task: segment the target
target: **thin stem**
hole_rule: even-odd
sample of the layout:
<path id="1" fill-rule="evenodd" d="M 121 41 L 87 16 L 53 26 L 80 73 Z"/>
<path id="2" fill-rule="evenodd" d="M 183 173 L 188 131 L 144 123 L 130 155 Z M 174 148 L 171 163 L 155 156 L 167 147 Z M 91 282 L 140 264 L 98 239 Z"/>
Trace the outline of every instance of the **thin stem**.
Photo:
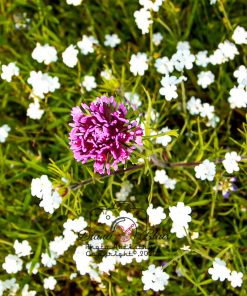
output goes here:
<path id="1" fill-rule="evenodd" d="M 95 181 L 104 179 L 104 178 L 125 173 L 125 172 L 129 172 L 141 169 L 145 167 L 145 164 L 137 164 L 139 165 L 134 165 L 130 167 L 125 169 L 121 169 L 113 172 L 108 175 L 109 174 L 104 174 L 100 176 L 97 178 L 90 178 L 81 182 L 76 184 L 70 185 L 70 189 L 75 190 L 85 185 L 95 182 Z M 155 160 L 157 161 L 153 161 L 155 166 L 162 168 L 177 167 L 192 167 L 200 164 L 203 162 L 168 162 L 160 161 Z M 224 159 L 219 159 L 214 161 L 215 164 L 220 163 L 222 163 Z M 247 157 L 241 157 L 241 161 L 243 160 L 247 160 Z"/>

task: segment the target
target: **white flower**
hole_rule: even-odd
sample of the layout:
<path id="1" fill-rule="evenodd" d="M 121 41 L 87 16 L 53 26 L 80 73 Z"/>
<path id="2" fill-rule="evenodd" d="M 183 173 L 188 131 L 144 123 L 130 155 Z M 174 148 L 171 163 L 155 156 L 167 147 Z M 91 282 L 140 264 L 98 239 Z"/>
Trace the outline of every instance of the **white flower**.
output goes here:
<path id="1" fill-rule="evenodd" d="M 100 215 L 98 221 L 98 223 L 105 224 L 109 226 L 111 226 L 113 221 L 117 218 L 113 215 L 112 211 L 108 210 L 103 210 Z"/>
<path id="2" fill-rule="evenodd" d="M 177 206 L 169 207 L 169 211 L 170 211 L 169 215 L 173 222 L 172 226 L 171 233 L 176 233 L 176 236 L 179 238 L 186 236 L 186 232 L 188 229 L 188 223 L 191 222 L 191 218 L 190 213 L 191 213 L 191 209 L 189 206 L 185 206 L 183 202 L 179 202 L 178 201 Z"/>
<path id="3" fill-rule="evenodd" d="M 129 64 L 130 64 L 130 70 L 135 76 L 138 75 L 143 76 L 145 71 L 148 69 L 148 65 L 147 56 L 145 53 L 138 52 L 140 53 L 134 54 L 132 54 L 131 57 Z"/>
<path id="4" fill-rule="evenodd" d="M 93 53 L 94 51 L 94 45 L 99 43 L 98 42 L 93 36 L 91 36 L 83 35 L 81 41 L 77 42 L 77 45 L 83 55 L 88 55 L 86 54 Z"/>
<path id="5" fill-rule="evenodd" d="M 125 91 L 124 96 L 135 108 L 136 108 L 140 107 L 142 104 L 142 102 L 141 102 L 139 94 L 136 93 L 126 92 Z"/>
<path id="6" fill-rule="evenodd" d="M 19 288 L 19 284 L 17 283 L 16 282 L 16 278 L 10 278 L 12 279 L 7 279 L 4 281 L 2 281 L 0 280 L 0 295 L 3 295 L 3 294 L 1 294 L 1 292 L 3 293 L 4 291 L 9 290 L 8 293 L 4 293 L 5 296 L 6 295 L 11 295 L 9 296 L 15 295 Z"/>
<path id="7" fill-rule="evenodd" d="M 144 285 L 144 290 L 148 290 L 151 289 L 156 292 L 161 291 L 163 291 L 168 284 L 169 275 L 161 269 L 163 268 L 161 267 L 155 267 L 155 265 L 153 264 L 149 266 L 148 269 L 142 272 L 142 281 Z"/>
<path id="8" fill-rule="evenodd" d="M 231 42 L 227 40 L 223 41 L 225 42 L 219 44 L 218 47 L 222 52 L 224 56 L 226 59 L 227 60 L 233 60 L 235 56 L 235 55 L 239 54 L 237 47 Z"/>
<path id="9" fill-rule="evenodd" d="M 113 271 L 115 268 L 116 262 L 117 264 L 116 256 L 114 256 L 110 255 L 111 251 L 110 249 L 107 254 L 107 256 L 103 257 L 102 262 L 99 263 L 98 266 L 100 273 L 105 273 L 109 274 L 109 271 Z"/>
<path id="10" fill-rule="evenodd" d="M 90 255 L 89 257 L 88 251 L 90 254 L 90 252 L 87 247 L 83 245 L 76 248 L 76 250 L 73 256 L 73 259 L 76 263 L 76 267 L 78 271 L 81 275 L 85 275 L 85 274 L 90 272 L 91 268 L 91 264 L 93 263 L 93 259 Z"/>
<path id="11" fill-rule="evenodd" d="M 204 67 L 208 67 L 207 66 L 209 62 L 209 58 L 207 57 L 208 53 L 208 51 L 206 50 L 202 51 L 200 51 L 196 54 L 195 58 L 196 56 L 195 64 L 196 62 L 196 65 Z"/>
<path id="12" fill-rule="evenodd" d="M 202 109 L 202 103 L 200 99 L 199 98 L 195 98 L 193 95 L 187 103 L 187 109 L 191 115 L 197 115 L 201 113 Z"/>
<path id="13" fill-rule="evenodd" d="M 212 274 L 212 279 L 215 281 L 219 279 L 220 281 L 224 281 L 225 279 L 229 278 L 230 274 L 230 270 L 226 267 L 226 262 L 222 260 L 218 259 L 220 258 L 215 258 L 214 262 L 213 263 L 213 267 L 208 269 L 208 272 L 211 276 Z"/>
<path id="14" fill-rule="evenodd" d="M 234 31 L 233 36 L 232 34 L 232 38 L 236 44 L 247 44 L 247 31 L 242 27 L 241 26 L 237 26 Z"/>
<path id="15" fill-rule="evenodd" d="M 31 118 L 31 119 L 38 120 L 41 118 L 44 113 L 44 110 L 40 109 L 40 104 L 38 99 L 36 98 L 34 98 L 34 102 L 29 104 L 27 111 L 27 116 Z"/>
<path id="16" fill-rule="evenodd" d="M 228 276 L 228 280 L 231 282 L 231 286 L 234 288 L 243 286 L 242 285 L 243 280 L 242 277 L 243 279 L 243 274 L 242 272 L 232 271 L 229 277 Z"/>
<path id="17" fill-rule="evenodd" d="M 35 291 L 28 291 L 29 287 L 29 285 L 27 284 L 25 284 L 22 290 L 21 295 L 22 296 L 35 296 L 37 292 Z"/>
<path id="18" fill-rule="evenodd" d="M 38 273 L 38 269 L 40 266 L 40 265 L 37 261 L 33 267 L 32 274 L 37 274 Z M 26 264 L 26 268 L 29 274 L 31 271 L 32 262 L 33 261 L 29 262 Z"/>
<path id="19" fill-rule="evenodd" d="M 247 91 L 242 88 L 243 87 L 237 86 L 239 87 L 234 86 L 230 91 L 230 96 L 228 99 L 229 104 L 230 102 L 230 106 L 232 109 L 237 108 L 242 108 L 247 106 Z"/>
<path id="20" fill-rule="evenodd" d="M 177 77 L 173 76 L 166 75 L 166 76 L 161 79 L 161 83 L 162 87 L 160 88 L 159 93 L 164 96 L 167 101 L 171 101 L 172 99 L 176 99 L 178 96 L 177 89 L 177 85 L 178 81 Z"/>
<path id="21" fill-rule="evenodd" d="M 140 8 L 142 9 L 135 11 L 134 15 L 137 26 L 141 31 L 142 29 L 142 34 L 145 34 L 149 32 L 149 26 L 154 22 L 151 19 L 151 15 L 150 11 L 144 8 Z"/>
<path id="22" fill-rule="evenodd" d="M 83 80 L 82 85 L 87 91 L 90 91 L 97 87 L 96 80 L 95 82 L 95 78 L 94 76 L 86 75 Z"/>
<path id="23" fill-rule="evenodd" d="M 62 54 L 63 63 L 67 66 L 71 68 L 75 67 L 78 61 L 77 54 L 78 56 L 78 51 L 75 47 L 74 45 L 70 45 L 70 46 L 66 48 L 64 52 Z"/>
<path id="24" fill-rule="evenodd" d="M 126 201 L 127 198 L 131 192 L 132 188 L 133 188 L 133 184 L 132 184 L 128 181 L 124 181 L 121 186 L 121 188 L 120 192 L 117 192 L 116 195 L 116 200 L 119 201 Z"/>
<path id="25" fill-rule="evenodd" d="M 203 103 L 201 107 L 200 114 L 200 116 L 204 118 L 207 117 L 209 120 L 213 118 L 214 114 L 214 106 L 212 106 L 207 103 Z"/>
<path id="26" fill-rule="evenodd" d="M 44 279 L 44 287 L 45 289 L 54 290 L 55 288 L 56 283 L 57 283 L 56 279 L 52 276 L 48 276 L 50 277 Z"/>
<path id="27" fill-rule="evenodd" d="M 223 50 L 217 49 L 213 52 L 213 54 L 209 56 L 209 60 L 211 64 L 216 65 L 224 63 L 228 60 L 227 59 L 224 55 L 222 51 Z"/>
<path id="28" fill-rule="evenodd" d="M 19 69 L 20 71 L 19 66 L 18 68 L 14 62 L 13 62 L 6 65 L 2 65 L 2 70 L 1 77 L 2 79 L 8 81 L 6 82 L 10 82 L 12 81 L 12 77 L 14 76 L 18 76 L 19 74 Z"/>
<path id="29" fill-rule="evenodd" d="M 81 4 L 83 0 L 66 0 L 67 4 L 77 6 Z"/>
<path id="30" fill-rule="evenodd" d="M 164 148 L 165 147 L 172 141 L 172 137 L 168 135 L 162 135 L 164 136 L 160 136 L 156 138 L 156 142 L 157 144 L 161 144 Z M 165 127 L 161 129 L 158 134 L 161 134 L 169 131 L 171 130 L 167 127 Z"/>
<path id="31" fill-rule="evenodd" d="M 49 92 L 53 92 L 57 89 L 60 88 L 60 84 L 58 78 L 56 77 L 52 77 L 50 76 L 46 73 L 43 74 L 41 71 L 36 72 L 31 70 L 30 75 L 27 81 L 32 87 L 33 95 L 42 98 L 44 98 L 44 94 L 46 94 Z"/>
<path id="32" fill-rule="evenodd" d="M 210 0 L 210 4 L 212 5 L 216 4 L 217 0 Z"/>
<path id="33" fill-rule="evenodd" d="M 155 33 L 154 33 L 152 37 L 152 41 L 156 47 L 157 46 L 160 45 L 160 44 L 163 39 L 163 37 L 161 33 L 159 32 Z"/>
<path id="34" fill-rule="evenodd" d="M 110 48 L 114 48 L 121 43 L 121 41 L 118 36 L 117 34 L 113 34 L 111 35 L 107 34 L 105 37 L 104 45 L 107 46 L 112 47 Z"/>
<path id="35" fill-rule="evenodd" d="M 247 68 L 243 65 L 241 65 L 233 74 L 237 79 L 238 84 L 242 87 L 246 87 L 247 85 Z"/>
<path id="36" fill-rule="evenodd" d="M 57 60 L 57 53 L 56 48 L 47 44 L 46 43 L 43 47 L 40 43 L 37 43 L 35 48 L 32 53 L 32 58 L 36 60 L 40 63 L 44 63 L 43 62 L 47 65 L 53 62 L 56 62 Z"/>
<path id="37" fill-rule="evenodd" d="M 165 170 L 161 169 L 163 170 L 156 170 L 155 173 L 154 181 L 164 185 L 168 177 Z"/>
<path id="38" fill-rule="evenodd" d="M 29 256 L 32 252 L 30 251 L 32 250 L 30 244 L 29 246 L 29 242 L 26 240 L 22 241 L 21 243 L 17 240 L 15 240 L 14 244 L 13 248 L 14 247 L 16 255 L 19 257 Z"/>
<path id="39" fill-rule="evenodd" d="M 197 178 L 203 180 L 213 181 L 214 177 L 216 173 L 216 167 L 214 163 L 206 159 L 200 164 L 195 167 L 196 177 Z"/>
<path id="40" fill-rule="evenodd" d="M 191 236 L 191 239 L 194 240 L 198 238 L 199 237 L 199 233 L 197 232 L 193 232 Z"/>
<path id="41" fill-rule="evenodd" d="M 211 84 L 214 82 L 215 78 L 214 74 L 210 71 L 202 71 L 198 74 L 197 78 L 198 76 L 198 82 L 197 80 L 198 85 L 202 86 L 202 88 L 206 88 Z"/>
<path id="42" fill-rule="evenodd" d="M 184 246 L 180 248 L 180 250 L 187 251 L 191 251 L 190 246 L 188 245 L 182 245 Z"/>
<path id="43" fill-rule="evenodd" d="M 8 273 L 16 273 L 22 270 L 23 261 L 17 256 L 15 255 L 10 254 L 5 257 L 5 261 L 2 265 L 2 268 Z"/>
<path id="44" fill-rule="evenodd" d="M 58 192 L 56 191 L 52 191 L 50 195 L 45 195 L 39 205 L 41 207 L 43 207 L 45 211 L 51 214 L 53 214 L 55 209 L 57 209 L 59 208 L 61 203 L 62 203 L 62 199 Z"/>
<path id="45" fill-rule="evenodd" d="M 88 225 L 83 216 L 82 216 L 78 218 L 73 220 L 69 219 L 63 224 L 64 229 L 66 230 L 73 231 L 77 233 L 83 233 L 85 228 L 88 226 L 86 225 Z"/>
<path id="46" fill-rule="evenodd" d="M 195 61 L 195 57 L 190 51 L 190 44 L 186 41 L 182 42 L 178 42 L 177 47 L 177 52 L 173 54 L 171 60 L 174 66 L 177 71 L 183 71 L 185 67 L 185 69 L 191 69 L 193 68 L 193 64 Z"/>
<path id="47" fill-rule="evenodd" d="M 229 152 L 225 154 L 225 158 L 222 163 L 227 172 L 228 173 L 230 174 L 236 171 L 240 171 L 239 170 L 238 162 L 241 160 L 241 156 L 239 156 L 235 151 L 233 152 Z"/>
<path id="48" fill-rule="evenodd" d="M 42 199 L 43 195 L 49 194 L 51 192 L 52 188 L 52 184 L 49 180 L 47 175 L 43 175 L 39 178 L 32 179 L 31 186 L 31 195 L 34 196 L 39 197 L 37 198 Z"/>
<path id="49" fill-rule="evenodd" d="M 156 59 L 155 64 L 156 65 L 154 65 L 157 71 L 158 72 L 164 75 L 168 75 L 170 73 L 174 70 L 174 66 L 172 62 L 173 61 L 170 61 L 168 57 L 164 56 L 166 57 L 163 57 Z"/>
<path id="50" fill-rule="evenodd" d="M 163 220 L 166 218 L 166 214 L 164 213 L 164 209 L 161 207 L 153 208 L 153 204 L 150 204 L 148 208 L 147 209 L 147 213 L 149 217 L 149 222 L 151 226 L 155 225 L 159 225 L 162 221 Z"/>
<path id="51" fill-rule="evenodd" d="M 58 257 L 64 254 L 68 249 L 70 245 L 70 243 L 69 242 L 65 240 L 63 236 L 56 236 L 53 241 L 52 240 L 49 244 L 49 248 L 51 252 L 55 253 Z"/>
<path id="52" fill-rule="evenodd" d="M 0 127 L 0 143 L 4 143 L 6 140 L 8 136 L 9 132 L 11 129 L 7 124 L 4 124 L 4 125 Z"/>
<path id="53" fill-rule="evenodd" d="M 56 265 L 57 254 L 53 252 L 50 252 L 50 256 L 48 253 L 42 253 L 41 256 L 41 262 L 45 267 L 49 267 L 49 268 L 55 265 Z"/>
<path id="54" fill-rule="evenodd" d="M 206 126 L 215 128 L 217 124 L 218 123 L 220 122 L 220 118 L 214 114 L 213 115 L 209 120 L 208 118 L 208 123 L 207 121 Z"/>

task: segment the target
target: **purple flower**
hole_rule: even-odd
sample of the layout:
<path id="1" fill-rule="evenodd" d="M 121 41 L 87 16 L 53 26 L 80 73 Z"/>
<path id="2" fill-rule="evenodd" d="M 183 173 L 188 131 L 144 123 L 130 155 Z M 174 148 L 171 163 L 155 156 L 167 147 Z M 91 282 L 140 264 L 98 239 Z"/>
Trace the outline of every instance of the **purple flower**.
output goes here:
<path id="1" fill-rule="evenodd" d="M 124 163 L 129 159 L 132 152 L 136 148 L 134 144 L 142 145 L 142 139 L 143 131 L 136 121 L 131 121 L 126 118 L 127 110 L 123 104 L 117 104 L 113 96 L 109 98 L 105 96 L 102 96 L 88 106 L 85 104 L 81 104 L 83 111 L 78 106 L 73 108 L 71 113 L 73 118 L 73 123 L 70 124 L 72 129 L 69 135 L 70 143 L 70 147 L 74 154 L 75 159 L 79 162 L 85 163 L 91 159 L 95 160 L 94 167 L 94 171 L 104 175 L 105 167 L 108 175 L 110 173 L 110 167 L 113 166 L 114 170 L 118 170 L 118 163 Z"/>

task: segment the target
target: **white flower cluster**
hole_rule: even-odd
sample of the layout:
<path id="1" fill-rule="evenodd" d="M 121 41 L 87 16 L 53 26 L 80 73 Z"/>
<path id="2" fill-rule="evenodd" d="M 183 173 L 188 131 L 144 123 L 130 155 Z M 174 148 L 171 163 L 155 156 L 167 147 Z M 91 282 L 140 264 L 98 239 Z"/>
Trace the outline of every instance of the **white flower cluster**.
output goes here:
<path id="1" fill-rule="evenodd" d="M 206 125 L 209 126 L 215 127 L 216 125 L 219 121 L 220 120 L 218 116 L 215 115 L 214 111 L 214 106 L 211 105 L 207 103 L 202 103 L 201 99 L 192 96 L 188 102 L 187 103 L 187 109 L 191 115 L 199 115 L 203 118 L 207 118 L 208 121 L 207 121 Z"/>
<path id="2" fill-rule="evenodd" d="M 108 34 L 104 36 L 106 37 L 105 38 L 104 45 L 109 47 L 114 48 L 121 43 L 121 41 L 118 36 L 117 34 L 111 34 L 113 35 Z"/>
<path id="3" fill-rule="evenodd" d="M 132 188 L 133 188 L 133 184 L 132 184 L 128 181 L 127 180 L 125 181 L 121 184 L 121 188 L 119 192 L 116 193 L 116 200 L 119 201 L 126 201 L 127 198 L 131 192 Z"/>
<path id="4" fill-rule="evenodd" d="M 233 87 L 230 91 L 230 96 L 228 99 L 229 104 L 230 102 L 230 106 L 232 109 L 236 108 L 240 108 L 247 107 L 247 68 L 243 65 L 241 65 L 233 74 L 235 78 L 237 78 L 238 85 Z"/>
<path id="5" fill-rule="evenodd" d="M 48 44 L 43 45 L 43 46 L 39 43 L 37 43 L 35 48 L 32 53 L 32 58 L 39 62 L 39 63 L 43 63 L 47 65 L 48 65 L 53 62 L 56 62 L 58 58 L 57 57 L 57 52 L 55 47 L 51 46 Z"/>
<path id="6" fill-rule="evenodd" d="M 191 215 L 190 217 L 191 211 L 191 207 L 187 206 L 185 206 L 183 202 L 179 202 L 178 201 L 177 206 L 169 207 L 169 211 L 170 211 L 169 215 L 173 222 L 172 226 L 171 233 L 176 233 L 176 236 L 179 238 L 186 236 L 186 232 L 188 231 L 188 223 L 191 222 Z"/>
<path id="7" fill-rule="evenodd" d="M 57 191 L 53 189 L 52 184 L 49 180 L 47 176 L 48 175 L 43 175 L 39 178 L 32 179 L 31 186 L 31 195 L 34 196 L 38 197 L 41 201 L 39 205 L 40 207 L 44 208 L 45 211 L 51 214 L 55 211 L 56 208 L 57 210 L 62 202 L 62 198 Z"/>
<path id="8" fill-rule="evenodd" d="M 161 266 L 157 267 L 153 264 L 149 266 L 148 269 L 142 272 L 142 281 L 144 285 L 144 290 L 147 290 L 151 289 L 156 292 L 161 291 L 163 291 L 168 284 L 169 276 L 166 272 L 164 272 Z"/>
<path id="9" fill-rule="evenodd" d="M 154 181 L 160 183 L 160 184 L 165 186 L 167 189 L 171 189 L 171 190 L 175 189 L 176 181 L 177 180 L 169 178 L 164 169 L 160 170 L 156 170 L 155 172 Z"/>
<path id="10" fill-rule="evenodd" d="M 0 127 L 0 143 L 4 143 L 6 140 L 11 129 L 7 124 L 4 124 L 4 125 Z"/>
<path id="11" fill-rule="evenodd" d="M 16 66 L 15 62 L 12 62 L 7 65 L 2 65 L 2 70 L 1 77 L 2 79 L 8 81 L 6 82 L 10 82 L 12 81 L 12 77 L 14 76 L 18 76 L 19 75 L 19 71 L 20 71 L 19 67 Z"/>
<path id="12" fill-rule="evenodd" d="M 97 86 L 97 82 L 96 84 L 95 78 L 94 76 L 86 75 L 86 77 L 85 75 L 81 85 L 88 91 L 90 91 L 96 88 Z"/>
<path id="13" fill-rule="evenodd" d="M 166 218 L 166 214 L 164 213 L 164 209 L 161 207 L 153 208 L 153 204 L 150 204 L 148 208 L 147 209 L 147 213 L 149 217 L 149 222 L 151 226 L 158 225 Z"/>
<path id="14" fill-rule="evenodd" d="M 216 165 L 212 162 L 206 159 L 201 164 L 197 165 L 194 169 L 196 173 L 196 178 L 203 180 L 213 181 L 216 173 Z"/>
<path id="15" fill-rule="evenodd" d="M 181 72 L 185 69 L 189 70 L 193 68 L 193 64 L 195 61 L 195 55 L 191 53 L 190 49 L 190 45 L 188 41 L 179 41 L 177 45 L 177 49 L 176 53 L 173 54 L 171 58 L 171 62 L 172 62 L 174 67 L 177 71 Z"/>
<path id="16" fill-rule="evenodd" d="M 237 54 L 238 56 L 239 52 L 237 48 L 233 43 L 228 40 L 225 40 L 225 41 L 219 44 L 217 49 L 209 56 L 209 60 L 212 65 L 218 65 L 229 61 L 234 59 Z"/>
<path id="17" fill-rule="evenodd" d="M 138 28 L 142 31 L 142 34 L 145 34 L 149 32 L 149 28 L 150 26 L 153 22 L 151 18 L 151 11 L 158 12 L 161 5 L 164 0 L 154 0 L 156 1 L 148 0 L 139 0 L 140 5 L 144 6 L 139 10 L 135 11 L 134 15 L 136 24 Z"/>
<path id="18" fill-rule="evenodd" d="M 47 74 L 48 73 L 42 73 L 41 71 L 35 72 L 37 71 L 31 71 L 27 82 L 32 86 L 32 89 L 33 95 L 38 97 L 42 99 L 44 98 L 44 95 L 50 92 L 54 92 L 55 90 L 60 88 L 60 85 L 58 77 L 53 77 Z"/>
<path id="19" fill-rule="evenodd" d="M 23 262 L 23 260 L 19 258 L 22 257 L 29 256 L 31 253 L 31 247 L 28 242 L 28 241 L 25 240 L 20 243 L 17 239 L 14 243 L 15 255 L 11 254 L 9 254 L 5 257 L 5 261 L 2 265 L 3 269 L 8 273 L 16 273 L 22 270 Z"/>
<path id="20" fill-rule="evenodd" d="M 232 271 L 226 267 L 226 262 L 216 257 L 213 263 L 213 267 L 212 267 L 208 269 L 208 273 L 212 276 L 212 278 L 214 281 L 219 280 L 222 282 L 223 281 L 226 279 L 231 282 L 231 286 L 234 288 L 237 287 L 241 287 L 243 280 L 242 281 L 243 275 L 243 273 L 242 272 Z"/>
<path id="21" fill-rule="evenodd" d="M 178 79 L 176 76 L 172 76 L 166 75 L 161 79 L 161 83 L 162 87 L 160 88 L 159 93 L 163 96 L 165 96 L 165 100 L 170 101 L 173 99 L 176 99 L 178 96 L 177 89 L 177 85 L 183 81 L 185 81 L 188 79 L 184 76 L 180 76 Z"/>
<path id="22" fill-rule="evenodd" d="M 0 282 L 0 296 L 5 295 L 15 295 L 17 292 L 19 288 L 19 284 L 17 283 L 15 278 L 10 278 L 12 279 L 7 279 L 3 281 L 1 279 Z M 7 291 L 8 289 L 8 293 L 3 293 Z"/>

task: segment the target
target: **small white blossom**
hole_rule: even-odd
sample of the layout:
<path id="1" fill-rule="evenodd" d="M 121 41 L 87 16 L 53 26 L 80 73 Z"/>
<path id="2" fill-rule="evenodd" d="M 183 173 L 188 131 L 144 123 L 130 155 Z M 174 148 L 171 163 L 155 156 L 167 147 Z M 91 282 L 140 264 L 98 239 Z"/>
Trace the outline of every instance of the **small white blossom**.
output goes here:
<path id="1" fill-rule="evenodd" d="M 237 108 L 242 108 L 247 106 L 247 91 L 241 87 L 239 85 L 238 87 L 234 86 L 230 91 L 230 96 L 228 99 L 229 104 L 230 102 L 230 106 L 232 109 Z"/>
<path id="2" fill-rule="evenodd" d="M 0 127 L 0 143 L 4 143 L 6 140 L 11 129 L 7 124 L 4 124 L 4 125 Z"/>
<path id="3" fill-rule="evenodd" d="M 21 243 L 17 240 L 15 240 L 14 245 L 15 252 L 18 257 L 21 257 L 28 256 L 32 253 L 31 250 L 32 250 L 30 244 L 29 246 L 29 242 L 26 240 L 22 241 Z"/>
<path id="4" fill-rule="evenodd" d="M 143 76 L 145 71 L 148 69 L 148 65 L 147 56 L 145 53 L 138 52 L 140 53 L 134 54 L 132 54 L 131 57 L 129 64 L 130 64 L 130 70 L 135 76 L 138 75 Z"/>
<path id="5" fill-rule="evenodd" d="M 113 215 L 112 211 L 108 210 L 103 210 L 100 215 L 98 221 L 98 223 L 105 224 L 109 226 L 111 226 L 113 221 L 117 218 Z"/>
<path id="6" fill-rule="evenodd" d="M 142 29 L 142 34 L 145 34 L 149 32 L 149 29 L 150 25 L 154 22 L 151 19 L 151 15 L 150 11 L 144 8 L 140 8 L 142 9 L 135 11 L 134 15 L 137 26 L 141 31 Z"/>
<path id="7" fill-rule="evenodd" d="M 154 65 L 156 69 L 160 74 L 167 75 L 172 72 L 173 72 L 174 68 L 174 66 L 172 62 L 173 61 L 170 61 L 168 57 L 165 56 L 157 59 L 156 58 L 155 64 L 156 65 Z"/>
<path id="8" fill-rule="evenodd" d="M 112 71 L 113 70 L 107 69 L 103 71 L 101 71 L 100 75 L 103 79 L 107 80 L 111 80 L 113 78 Z"/>
<path id="9" fill-rule="evenodd" d="M 242 285 L 243 279 L 243 274 L 242 272 L 232 271 L 229 277 L 228 276 L 228 280 L 231 282 L 231 286 L 234 288 L 243 286 Z"/>
<path id="10" fill-rule="evenodd" d="M 196 54 L 195 58 L 196 56 L 195 64 L 196 62 L 196 65 L 203 67 L 207 67 L 208 63 L 209 63 L 209 59 L 207 55 L 208 55 L 208 51 L 206 50 L 202 51 L 200 51 Z"/>
<path id="11" fill-rule="evenodd" d="M 156 142 L 157 144 L 161 144 L 164 148 L 165 147 L 172 141 L 172 137 L 169 135 L 162 135 L 164 136 L 160 136 L 156 138 Z M 170 131 L 171 130 L 167 127 L 165 127 L 161 129 L 158 134 L 160 134 L 165 133 Z"/>
<path id="12" fill-rule="evenodd" d="M 29 285 L 27 284 L 25 284 L 22 290 L 21 295 L 22 296 L 35 296 L 37 292 L 35 291 L 28 291 L 29 289 Z"/>
<path id="13" fill-rule="evenodd" d="M 201 113 L 202 109 L 202 103 L 200 99 L 199 98 L 195 98 L 193 95 L 187 103 L 187 109 L 191 115 L 199 115 Z"/>
<path id="14" fill-rule="evenodd" d="M 50 277 L 44 279 L 44 287 L 45 289 L 54 290 L 55 288 L 56 283 L 57 283 L 56 279 L 52 276 L 48 276 Z"/>
<path id="15" fill-rule="evenodd" d="M 225 154 L 225 158 L 222 163 L 227 172 L 228 173 L 230 174 L 234 172 L 239 171 L 239 168 L 238 163 L 241 159 L 241 155 L 240 157 L 235 151 L 233 152 L 229 152 Z"/>
<path id="16" fill-rule="evenodd" d="M 152 41 L 156 47 L 157 46 L 160 45 L 160 44 L 163 39 L 163 37 L 161 33 L 159 32 L 155 33 L 154 33 L 152 37 Z"/>
<path id="17" fill-rule="evenodd" d="M 226 267 L 226 262 L 222 260 L 218 259 L 220 258 L 215 258 L 214 262 L 213 263 L 213 267 L 208 269 L 208 273 L 211 275 L 213 280 L 215 281 L 219 279 L 220 281 L 224 281 L 225 279 L 229 278 L 230 274 L 230 270 Z"/>
<path id="18" fill-rule="evenodd" d="M 78 62 L 78 57 L 77 59 L 78 51 L 74 45 L 70 45 L 70 46 L 66 48 L 64 52 L 62 54 L 63 63 L 67 66 L 71 68 L 75 67 Z"/>
<path id="19" fill-rule="evenodd" d="M 57 52 L 55 47 L 51 46 L 48 44 L 43 45 L 43 46 L 39 43 L 37 43 L 35 48 L 32 53 L 32 58 L 36 60 L 40 63 L 43 63 L 47 65 L 53 62 L 56 62 L 57 60 Z"/>
<path id="20" fill-rule="evenodd" d="M 29 104 L 27 111 L 27 116 L 31 118 L 32 119 L 37 120 L 41 119 L 42 115 L 44 114 L 44 110 L 40 109 L 40 104 L 38 98 L 34 98 L 34 102 Z"/>
<path id="21" fill-rule="evenodd" d="M 166 214 L 164 213 L 164 209 L 161 207 L 153 208 L 153 204 L 150 204 L 148 208 L 147 209 L 147 213 L 149 217 L 149 222 L 151 226 L 155 225 L 159 225 L 162 221 L 163 220 L 166 218 Z"/>
<path id="22" fill-rule="evenodd" d="M 149 266 L 148 269 L 142 272 L 142 281 L 144 285 L 144 290 L 148 290 L 151 289 L 156 292 L 161 291 L 163 291 L 168 284 L 169 276 L 167 273 L 162 270 L 162 267 L 155 267 L 155 265 L 153 264 Z"/>
<path id="23" fill-rule="evenodd" d="M 111 35 L 107 34 L 105 37 L 104 45 L 107 46 L 112 47 L 110 48 L 114 48 L 121 43 L 121 41 L 118 36 L 117 34 L 113 34 Z"/>
<path id="24" fill-rule="evenodd" d="M 55 265 L 56 265 L 57 254 L 53 252 L 50 252 L 50 256 L 48 253 L 42 253 L 41 256 L 41 262 L 45 267 L 49 267 L 49 268 Z"/>
<path id="25" fill-rule="evenodd" d="M 12 81 L 12 77 L 14 76 L 18 76 L 19 74 L 19 69 L 20 71 L 19 67 L 16 66 L 15 62 L 13 62 L 6 65 L 2 65 L 2 70 L 1 77 L 2 79 L 8 81 L 6 82 L 10 82 Z"/>
<path id="26" fill-rule="evenodd" d="M 22 270 L 23 261 L 17 256 L 15 255 L 10 254 L 5 257 L 5 261 L 2 265 L 2 268 L 8 273 L 16 273 Z"/>
<path id="27" fill-rule="evenodd" d="M 40 263 L 36 262 L 38 263 L 34 263 L 36 264 L 34 265 L 32 270 L 32 274 L 37 274 L 38 272 L 39 266 L 40 268 Z M 32 262 L 28 262 L 26 265 L 26 268 L 29 274 L 31 271 Z"/>
<path id="28" fill-rule="evenodd" d="M 212 106 L 207 103 L 203 103 L 201 107 L 200 114 L 201 117 L 203 118 L 207 117 L 209 120 L 213 118 L 214 114 L 214 106 Z"/>
<path id="29" fill-rule="evenodd" d="M 239 26 L 237 26 L 234 31 L 232 37 L 232 38 L 236 44 L 247 44 L 247 32 L 243 27 Z"/>
<path id="30" fill-rule="evenodd" d="M 77 45 L 83 55 L 87 55 L 94 52 L 94 45 L 97 45 L 98 43 L 98 41 L 92 36 L 83 35 L 81 41 L 77 42 Z"/>
<path id="31" fill-rule="evenodd" d="M 196 177 L 197 178 L 203 180 L 213 181 L 214 177 L 216 173 L 216 167 L 214 163 L 206 159 L 200 164 L 195 167 Z"/>
<path id="32" fill-rule="evenodd" d="M 197 78 L 198 76 L 198 82 L 197 80 L 198 85 L 199 85 L 203 88 L 205 89 L 206 88 L 211 84 L 214 82 L 215 78 L 214 74 L 210 71 L 202 71 L 198 74 Z"/>
<path id="33" fill-rule="evenodd" d="M 247 86 L 247 68 L 243 65 L 241 65 L 238 69 L 234 71 L 233 75 L 237 78 L 237 83 L 238 81 L 239 86 L 243 87 L 243 88 Z"/>
<path id="34" fill-rule="evenodd" d="M 97 86 L 97 82 L 96 84 L 95 78 L 94 76 L 86 75 L 83 80 L 82 85 L 87 91 L 90 91 L 96 88 Z"/>

